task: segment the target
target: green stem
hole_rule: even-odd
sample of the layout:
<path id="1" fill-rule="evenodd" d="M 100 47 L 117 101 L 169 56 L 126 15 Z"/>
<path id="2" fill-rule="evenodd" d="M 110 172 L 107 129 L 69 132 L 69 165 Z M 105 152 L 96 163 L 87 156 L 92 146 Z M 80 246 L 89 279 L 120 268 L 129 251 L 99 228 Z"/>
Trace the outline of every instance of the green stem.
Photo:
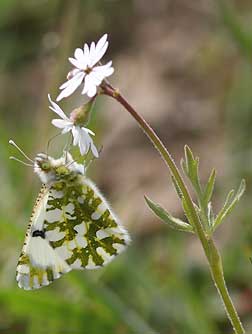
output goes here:
<path id="1" fill-rule="evenodd" d="M 102 85 L 102 93 L 108 95 L 116 100 L 130 113 L 153 144 L 168 167 L 180 190 L 187 207 L 189 214 L 187 215 L 189 220 L 200 240 L 207 258 L 214 283 L 219 293 L 225 307 L 226 312 L 236 334 L 244 334 L 245 332 L 227 289 L 224 278 L 222 267 L 221 258 L 217 249 L 213 241 L 210 236 L 206 235 L 200 221 L 189 193 L 177 167 L 170 154 L 160 139 L 148 123 L 135 110 L 120 93 L 116 90 L 107 82 Z"/>

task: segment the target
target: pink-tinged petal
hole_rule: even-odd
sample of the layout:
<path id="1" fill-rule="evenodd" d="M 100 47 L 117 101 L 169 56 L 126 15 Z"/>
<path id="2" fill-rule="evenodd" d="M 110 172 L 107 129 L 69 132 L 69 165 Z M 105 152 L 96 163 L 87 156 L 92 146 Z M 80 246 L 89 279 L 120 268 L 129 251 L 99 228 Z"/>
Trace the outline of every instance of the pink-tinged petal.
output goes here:
<path id="1" fill-rule="evenodd" d="M 69 120 L 68 118 L 60 107 L 53 101 L 52 100 L 50 96 L 50 94 L 48 94 L 48 98 L 50 103 L 52 104 L 50 105 L 53 105 L 48 107 L 57 114 L 64 120 Z"/>
<path id="2" fill-rule="evenodd" d="M 63 129 L 67 127 L 67 128 L 72 127 L 72 123 L 69 121 L 68 121 L 61 119 L 53 119 L 51 123 L 56 127 L 59 128 Z"/>
<path id="3" fill-rule="evenodd" d="M 84 72 L 80 72 L 74 76 L 69 82 L 68 86 L 61 92 L 57 98 L 57 101 L 59 101 L 63 98 L 70 96 L 78 87 L 82 82 L 84 77 L 85 77 L 85 73 Z"/>

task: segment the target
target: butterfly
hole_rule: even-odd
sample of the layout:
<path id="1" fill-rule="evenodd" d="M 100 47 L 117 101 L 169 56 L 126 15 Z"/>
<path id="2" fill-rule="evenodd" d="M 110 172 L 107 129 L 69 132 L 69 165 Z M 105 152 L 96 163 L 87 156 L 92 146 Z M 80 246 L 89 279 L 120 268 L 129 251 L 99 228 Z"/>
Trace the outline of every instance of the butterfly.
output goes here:
<path id="1" fill-rule="evenodd" d="M 65 152 L 61 158 L 55 159 L 43 153 L 38 154 L 34 161 L 34 171 L 39 177 L 43 184 L 42 188 L 39 194 L 31 216 L 22 250 L 17 266 L 16 278 L 19 287 L 27 290 L 38 289 L 49 284 L 63 274 L 75 269 L 93 269 L 103 267 L 124 250 L 130 241 L 129 234 L 112 211 L 108 203 L 91 180 L 86 177 L 84 166 L 75 162 L 69 152 Z"/>

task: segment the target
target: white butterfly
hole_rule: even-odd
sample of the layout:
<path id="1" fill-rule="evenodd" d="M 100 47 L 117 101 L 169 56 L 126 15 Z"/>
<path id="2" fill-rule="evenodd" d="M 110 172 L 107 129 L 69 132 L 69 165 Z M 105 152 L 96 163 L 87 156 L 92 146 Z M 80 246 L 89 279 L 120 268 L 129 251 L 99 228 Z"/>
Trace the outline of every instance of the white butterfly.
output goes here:
<path id="1" fill-rule="evenodd" d="M 85 175 L 84 166 L 74 162 L 70 154 L 65 152 L 61 159 L 56 159 L 41 153 L 35 158 L 34 170 L 44 184 L 38 197 L 29 223 L 23 248 L 18 262 L 16 279 L 19 287 L 27 290 L 40 288 L 49 284 L 63 274 L 73 269 L 93 269 L 101 267 L 107 264 L 117 255 L 123 251 L 130 241 L 130 237 L 110 208 L 108 204 L 97 188 Z"/>

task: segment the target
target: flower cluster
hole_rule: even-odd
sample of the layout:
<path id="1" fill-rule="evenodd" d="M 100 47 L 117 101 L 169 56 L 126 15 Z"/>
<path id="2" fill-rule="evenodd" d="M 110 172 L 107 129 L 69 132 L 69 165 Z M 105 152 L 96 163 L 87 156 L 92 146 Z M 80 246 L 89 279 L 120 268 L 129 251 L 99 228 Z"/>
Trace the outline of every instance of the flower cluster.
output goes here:
<path id="1" fill-rule="evenodd" d="M 91 136 L 95 135 L 92 131 L 85 126 L 87 123 L 87 117 L 97 95 L 99 87 L 105 78 L 113 74 L 114 70 L 112 66 L 112 61 L 110 61 L 103 66 L 100 62 L 108 47 L 107 34 L 104 34 L 96 44 L 93 41 L 89 47 L 88 44 L 84 44 L 83 49 L 77 48 L 74 53 L 74 58 L 70 57 L 69 60 L 74 67 L 67 75 L 67 81 L 60 86 L 61 91 L 56 100 L 57 102 L 71 95 L 79 86 L 83 84 L 83 88 L 81 94 L 86 94 L 91 100 L 82 108 L 75 109 L 70 115 L 70 118 L 66 115 L 56 102 L 52 101 L 50 95 L 47 96 L 51 105 L 49 108 L 57 114 L 61 119 L 53 119 L 52 124 L 56 127 L 61 129 L 61 133 L 63 134 L 71 132 L 73 137 L 73 145 L 79 147 L 81 155 L 86 155 L 90 149 L 94 157 L 98 157 L 98 151 L 94 144 Z"/>

